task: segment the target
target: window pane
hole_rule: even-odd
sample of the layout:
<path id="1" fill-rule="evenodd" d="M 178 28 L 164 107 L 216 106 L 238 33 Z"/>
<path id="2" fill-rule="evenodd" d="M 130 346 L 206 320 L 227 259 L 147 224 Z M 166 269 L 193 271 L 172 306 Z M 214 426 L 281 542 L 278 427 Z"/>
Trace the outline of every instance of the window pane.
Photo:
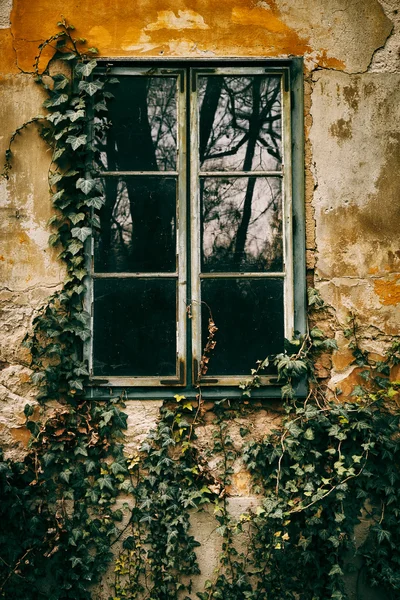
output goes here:
<path id="1" fill-rule="evenodd" d="M 177 108 L 176 77 L 118 76 L 119 84 L 114 86 L 112 91 L 115 97 L 109 104 L 109 111 L 106 116 L 111 122 L 110 127 L 97 138 L 97 146 L 100 152 L 100 161 L 103 168 L 110 171 L 139 171 L 176 170 Z"/>
<path id="2" fill-rule="evenodd" d="M 94 328 L 93 341 L 94 375 L 123 376 L 167 376 L 176 374 L 176 281 L 171 279 L 156 280 L 154 279 L 138 280 L 103 279 L 94 281 Z"/>
<path id="3" fill-rule="evenodd" d="M 199 76 L 199 92 L 200 150 L 199 148 L 201 169 L 206 171 L 221 170 L 239 171 L 258 170 L 280 170 L 282 162 L 281 139 L 281 108 L 280 77 L 255 75 L 246 77 L 230 76 Z"/>
<path id="4" fill-rule="evenodd" d="M 100 212 L 100 229 L 95 238 L 95 253 L 94 264 L 95 272 L 174 272 L 176 267 L 176 181 L 173 177 L 108 177 L 103 179 L 106 201 Z"/>
<path id="5" fill-rule="evenodd" d="M 201 288 L 202 299 L 209 307 L 218 330 L 215 335 L 216 345 L 210 357 L 208 375 L 245 375 L 250 373 L 250 369 L 255 367 L 257 360 L 262 360 L 268 355 L 282 351 L 284 338 L 283 293 L 283 280 L 276 278 L 266 278 L 264 279 L 207 279 L 202 281 Z M 204 347 L 207 336 L 207 328 L 209 313 L 208 308 L 202 303 L 202 347 Z"/>
<path id="6" fill-rule="evenodd" d="M 282 211 L 281 180 L 277 178 L 252 177 L 230 178 L 201 178 L 202 244 L 202 272 L 257 272 L 270 271 L 281 272 L 283 268 Z"/>

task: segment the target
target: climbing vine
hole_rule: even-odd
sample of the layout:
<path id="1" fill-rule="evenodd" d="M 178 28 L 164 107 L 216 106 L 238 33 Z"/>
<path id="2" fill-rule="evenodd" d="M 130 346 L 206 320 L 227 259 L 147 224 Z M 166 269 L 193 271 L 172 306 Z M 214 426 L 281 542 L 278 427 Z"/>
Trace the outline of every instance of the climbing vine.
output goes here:
<path id="1" fill-rule="evenodd" d="M 50 246 L 60 249 L 59 258 L 65 263 L 66 275 L 63 287 L 52 296 L 33 320 L 33 330 L 24 341 L 32 356 L 33 382 L 40 389 L 37 399 L 44 409 L 39 420 L 31 405 L 26 405 L 27 426 L 32 435 L 27 456 L 23 464 L 2 463 L 2 548 L 0 566 L 0 596 L 7 598 L 35 599 L 45 597 L 55 600 L 66 598 L 91 598 L 89 588 L 105 569 L 111 558 L 111 544 L 117 533 L 116 525 L 122 518 L 122 512 L 112 508 L 127 471 L 126 462 L 122 452 L 123 431 L 126 427 L 126 417 L 114 401 L 104 404 L 87 399 L 84 392 L 88 371 L 82 353 L 82 345 L 89 335 L 89 315 L 84 309 L 84 295 L 86 288 L 85 243 L 98 223 L 97 211 L 104 203 L 99 182 L 95 175 L 93 138 L 100 128 L 107 127 L 107 119 L 97 117 L 107 112 L 106 101 L 113 96 L 108 89 L 116 80 L 95 78 L 91 75 L 97 64 L 93 57 L 98 50 L 86 47 L 86 41 L 73 35 L 74 27 L 63 20 L 59 23 L 60 31 L 41 45 L 33 67 L 33 78 L 46 91 L 47 98 L 43 104 L 48 113 L 33 118 L 16 130 L 9 141 L 3 175 L 9 179 L 12 163 L 13 143 L 24 128 L 35 124 L 52 153 L 48 177 L 50 194 L 55 213 L 48 223 L 54 230 L 49 239 Z M 43 52 L 53 49 L 53 57 L 43 71 L 40 67 Z"/>
<path id="2" fill-rule="evenodd" d="M 11 176 L 13 144 L 23 129 L 36 125 L 52 152 L 48 186 L 55 212 L 49 223 L 53 230 L 49 242 L 66 266 L 64 286 L 52 296 L 36 316 L 25 342 L 32 355 L 33 382 L 39 389 L 40 414 L 29 403 L 24 410 L 31 438 L 26 458 L 20 464 L 0 458 L 0 598 L 92 599 L 94 586 L 111 564 L 115 575 L 111 599 L 187 600 L 195 596 L 201 600 L 281 600 L 297 598 L 307 600 L 346 599 L 343 575 L 356 554 L 370 583 L 379 586 L 390 600 L 400 597 L 400 536 L 398 525 L 400 512 L 399 459 L 400 383 L 390 379 L 390 369 L 400 363 L 400 343 L 395 341 L 384 359 L 374 362 L 362 345 L 355 316 L 350 316 L 346 332 L 359 375 L 350 397 L 342 398 L 341 389 L 329 390 L 314 372 L 320 354 L 333 351 L 337 344 L 315 325 L 306 334 L 287 342 L 282 354 L 261 358 L 242 387 L 242 400 L 220 400 L 207 407 L 199 387 L 195 402 L 180 395 L 165 400 L 156 426 L 132 457 L 124 454 L 123 435 L 127 422 L 121 399 L 96 402 L 84 395 L 89 376 L 82 349 L 91 332 L 84 302 L 87 280 L 85 245 L 99 223 L 98 213 L 105 201 L 96 168 L 97 140 L 108 126 L 107 105 L 117 80 L 96 74 L 96 48 L 88 48 L 84 39 L 75 37 L 73 26 L 62 20 L 59 32 L 41 45 L 32 71 L 36 81 L 46 92 L 45 114 L 33 118 L 16 130 L 10 139 L 3 176 Z M 253 439 L 249 428 L 240 427 L 240 445 L 231 436 L 231 424 L 257 410 L 251 391 L 261 386 L 263 371 L 273 365 L 283 392 L 279 426 L 262 439 Z M 191 531 L 191 514 L 204 510 L 213 513 L 222 548 L 214 576 L 194 592 L 194 577 L 200 573 L 196 552 L 199 545 Z M 258 507 L 234 519 L 229 508 L 229 493 L 237 460 L 243 461 L 252 479 L 253 492 L 258 498 Z M 208 337 L 199 368 L 199 380 L 212 359 L 219 331 L 210 314 Z M 361 546 L 355 548 L 354 531 L 362 518 L 370 525 Z M 315 314 L 326 309 L 315 289 L 309 292 L 309 310 Z M 208 447 L 197 439 L 211 413 L 213 422 Z M 42 57 L 51 48 L 55 54 L 42 71 Z"/>

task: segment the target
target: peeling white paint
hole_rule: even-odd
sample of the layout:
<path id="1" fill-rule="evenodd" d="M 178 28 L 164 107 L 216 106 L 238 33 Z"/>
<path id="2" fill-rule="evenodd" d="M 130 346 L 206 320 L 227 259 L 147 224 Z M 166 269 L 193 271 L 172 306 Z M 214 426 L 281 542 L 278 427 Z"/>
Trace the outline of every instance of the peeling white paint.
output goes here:
<path id="1" fill-rule="evenodd" d="M 10 19 L 12 7 L 12 1 L 14 0 L 0 0 L 0 29 L 6 29 L 10 27 Z"/>

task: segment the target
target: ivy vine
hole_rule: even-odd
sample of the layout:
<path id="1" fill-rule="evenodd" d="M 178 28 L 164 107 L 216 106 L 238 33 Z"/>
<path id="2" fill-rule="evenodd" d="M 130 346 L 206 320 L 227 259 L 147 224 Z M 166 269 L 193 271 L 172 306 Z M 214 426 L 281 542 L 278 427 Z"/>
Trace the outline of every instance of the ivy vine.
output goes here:
<path id="1" fill-rule="evenodd" d="M 124 455 L 123 435 L 127 422 L 121 399 L 96 402 L 84 395 L 89 373 L 81 350 L 89 335 L 89 315 L 83 307 L 87 281 L 85 244 L 99 223 L 98 213 L 104 202 L 96 168 L 94 136 L 108 126 L 107 105 L 115 79 L 96 76 L 96 48 L 87 48 L 85 39 L 75 37 L 73 26 L 62 20 L 59 32 L 40 46 L 32 74 L 48 96 L 44 103 L 47 113 L 33 118 L 16 130 L 9 141 L 3 175 L 10 177 L 13 143 L 23 129 L 34 124 L 53 152 L 48 182 L 55 213 L 48 224 L 54 229 L 49 241 L 64 262 L 67 274 L 63 287 L 52 296 L 36 316 L 26 342 L 32 355 L 33 381 L 39 389 L 40 416 L 30 404 L 24 409 L 31 438 L 25 461 L 16 464 L 0 456 L 0 598 L 90 600 L 94 586 L 114 560 L 114 592 L 109 600 L 188 600 L 193 597 L 193 577 L 200 573 L 196 553 L 199 544 L 190 530 L 193 511 L 213 510 L 222 550 L 213 576 L 195 596 L 201 600 L 287 600 L 346 599 L 343 574 L 356 553 L 371 585 L 378 585 L 391 600 L 400 597 L 399 466 L 400 382 L 390 381 L 390 369 L 400 363 L 400 343 L 395 341 L 382 361 L 372 361 L 358 334 L 357 321 L 352 315 L 345 331 L 360 376 L 350 398 L 343 399 L 339 390 L 331 391 L 316 377 L 314 367 L 320 353 L 333 351 L 337 344 L 314 325 L 307 334 L 289 342 L 281 354 L 261 359 L 241 386 L 244 399 L 215 401 L 212 411 L 214 416 L 212 444 L 206 451 L 196 437 L 207 413 L 200 387 L 196 402 L 179 395 L 164 402 L 156 428 L 148 436 L 134 456 Z M 273 362 L 283 391 L 281 426 L 261 440 L 251 439 L 249 430 L 241 428 L 242 447 L 236 446 L 230 433 L 230 423 L 258 409 L 251 400 L 252 390 L 260 386 L 262 372 Z M 259 500 L 257 509 L 234 519 L 229 510 L 229 489 L 237 458 L 244 460 Z M 215 347 L 216 326 L 210 314 L 209 335 L 200 366 L 200 375 L 205 373 Z M 355 549 L 354 531 L 361 518 L 371 524 L 361 546 Z M 315 313 L 326 310 L 315 290 L 310 290 L 309 309 Z M 53 48 L 54 55 L 45 70 L 39 69 L 44 49 Z M 295 394 L 299 379 L 309 382 L 306 398 Z M 216 468 L 210 468 L 210 455 L 219 459 Z"/>
<path id="2" fill-rule="evenodd" d="M 107 87 L 117 80 L 101 80 L 92 76 L 97 63 L 93 57 L 98 50 L 86 47 L 86 41 L 73 35 L 74 27 L 64 20 L 59 23 L 60 31 L 39 46 L 32 75 L 48 96 L 43 104 L 48 114 L 35 116 L 12 134 L 7 151 L 3 177 L 10 178 L 13 143 L 23 129 L 33 124 L 39 127 L 40 134 L 53 152 L 49 172 L 49 189 L 55 213 L 48 223 L 55 230 L 49 239 L 49 245 L 60 249 L 59 257 L 66 266 L 66 277 L 62 289 L 53 295 L 35 317 L 32 332 L 24 341 L 32 356 L 33 382 L 39 389 L 37 399 L 44 408 L 43 417 L 38 420 L 31 405 L 26 405 L 27 426 L 32 435 L 24 464 L 1 463 L 3 501 L 2 506 L 0 581 L 0 597 L 35 599 L 42 597 L 57 600 L 66 598 L 87 599 L 91 597 L 90 588 L 104 571 L 112 556 L 111 546 L 118 533 L 116 525 L 122 518 L 122 512 L 112 508 L 127 471 L 126 461 L 122 452 L 123 431 L 126 427 L 126 417 L 114 400 L 107 404 L 94 402 L 84 396 L 88 374 L 87 365 L 83 358 L 82 345 L 89 336 L 89 315 L 84 309 L 84 294 L 86 289 L 85 242 L 99 222 L 96 212 L 104 203 L 99 183 L 95 176 L 93 156 L 96 152 L 92 141 L 97 129 L 107 127 L 107 118 L 97 118 L 107 111 L 106 101 L 113 96 Z M 55 53 L 44 71 L 39 68 L 43 52 L 50 47 Z M 49 401 L 57 401 L 56 408 L 48 409 Z"/>

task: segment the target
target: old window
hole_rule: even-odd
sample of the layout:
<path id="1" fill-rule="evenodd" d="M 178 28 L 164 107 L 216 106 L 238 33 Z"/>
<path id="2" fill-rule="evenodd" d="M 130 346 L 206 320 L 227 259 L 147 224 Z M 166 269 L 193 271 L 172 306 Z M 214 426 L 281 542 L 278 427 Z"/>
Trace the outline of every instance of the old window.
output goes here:
<path id="1" fill-rule="evenodd" d="M 141 393 L 150 389 L 154 397 L 167 386 L 178 386 L 189 391 L 198 383 L 200 362 L 211 315 L 218 329 L 209 367 L 201 382 L 208 390 L 237 386 L 259 359 L 283 349 L 284 338 L 292 336 L 303 307 L 296 307 L 295 249 L 302 255 L 302 243 L 295 240 L 293 229 L 294 207 L 292 139 L 293 125 L 293 66 L 289 61 L 279 64 L 223 65 L 213 68 L 199 64 L 182 67 L 171 65 L 111 67 L 120 82 L 109 107 L 110 127 L 96 139 L 105 204 L 100 211 L 100 229 L 92 243 L 92 287 L 93 333 L 90 351 L 90 369 L 94 386 L 119 386 Z M 305 286 L 301 283 L 296 295 L 300 298 Z"/>

